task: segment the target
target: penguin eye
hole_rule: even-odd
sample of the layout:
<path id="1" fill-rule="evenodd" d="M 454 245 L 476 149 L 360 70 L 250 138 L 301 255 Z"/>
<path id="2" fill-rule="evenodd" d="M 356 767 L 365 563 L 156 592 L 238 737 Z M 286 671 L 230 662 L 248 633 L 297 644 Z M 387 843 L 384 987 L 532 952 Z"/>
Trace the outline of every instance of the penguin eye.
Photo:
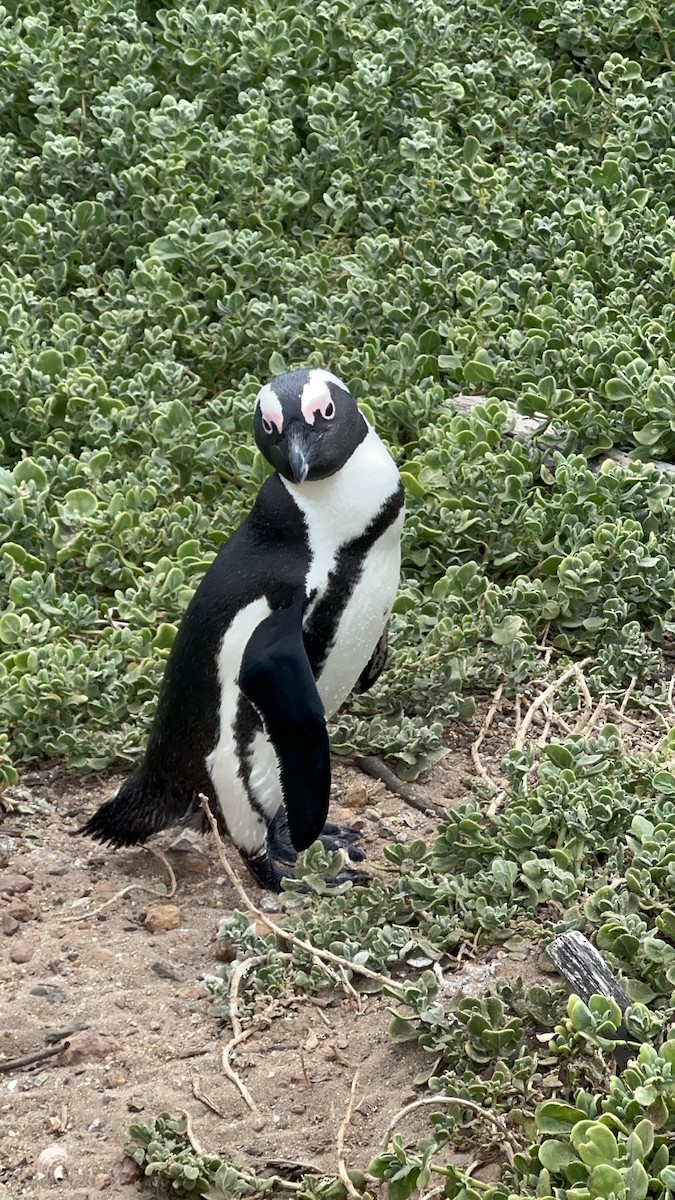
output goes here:
<path id="1" fill-rule="evenodd" d="M 273 431 L 273 425 L 266 417 L 262 416 L 262 426 L 264 431 L 267 435 L 271 435 Z"/>
<path id="2" fill-rule="evenodd" d="M 325 419 L 331 420 L 335 415 L 335 405 L 331 399 L 326 406 L 322 414 Z"/>

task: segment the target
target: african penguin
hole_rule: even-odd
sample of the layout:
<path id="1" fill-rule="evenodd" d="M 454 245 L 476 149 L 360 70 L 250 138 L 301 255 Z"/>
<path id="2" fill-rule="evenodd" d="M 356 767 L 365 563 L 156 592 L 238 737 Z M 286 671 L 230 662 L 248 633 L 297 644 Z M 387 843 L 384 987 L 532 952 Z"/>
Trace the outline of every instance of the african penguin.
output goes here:
<path id="1" fill-rule="evenodd" d="M 255 443 L 276 471 L 263 484 L 248 516 L 219 551 L 187 609 L 169 655 L 144 759 L 134 773 L 79 831 L 118 847 L 143 842 L 152 834 L 197 812 L 199 793 L 206 793 L 219 820 L 259 886 L 278 891 L 289 864 L 322 833 L 325 845 L 346 844 L 326 822 L 331 778 L 327 720 L 353 690 L 362 691 L 374 683 L 384 666 L 388 619 L 398 586 L 404 499 L 397 465 L 338 377 L 322 369 L 299 369 L 272 379 L 257 395 L 254 418 Z"/>

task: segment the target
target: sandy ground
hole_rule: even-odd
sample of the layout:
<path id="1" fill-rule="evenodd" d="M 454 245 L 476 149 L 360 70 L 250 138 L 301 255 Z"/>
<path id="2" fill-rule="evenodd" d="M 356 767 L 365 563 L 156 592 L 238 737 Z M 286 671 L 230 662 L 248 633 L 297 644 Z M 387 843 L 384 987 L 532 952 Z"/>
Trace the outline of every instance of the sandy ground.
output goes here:
<path id="1" fill-rule="evenodd" d="M 391 1116 L 415 1097 L 411 1080 L 428 1063 L 422 1051 L 389 1043 L 387 1000 L 368 998 L 359 1014 L 353 1001 L 338 993 L 288 1002 L 267 1030 L 246 1042 L 233 1062 L 263 1114 L 253 1115 L 221 1068 L 221 1045 L 230 1036 L 199 982 L 217 968 L 214 939 L 219 920 L 240 905 L 224 875 L 212 839 L 194 836 L 193 850 L 170 850 L 176 831 L 163 834 L 152 843 L 166 853 L 176 875 L 179 924 L 167 932 L 151 933 L 144 920 L 149 908 L 166 903 L 167 871 L 148 849 L 111 852 L 72 833 L 117 784 L 117 777 L 74 779 L 49 769 L 28 772 L 9 794 L 14 807 L 0 824 L 0 1063 L 42 1050 L 67 1029 L 69 1046 L 47 1060 L 0 1073 L 0 1180 L 11 1199 L 65 1194 L 85 1200 L 107 1190 L 114 1196 L 136 1196 L 142 1186 L 134 1164 L 123 1154 L 128 1124 L 167 1111 L 178 1117 L 187 1110 L 201 1145 L 258 1173 L 271 1173 L 277 1161 L 299 1163 L 333 1174 L 336 1168 L 336 1136 L 347 1107 L 354 1070 L 359 1067 L 358 1102 L 347 1137 L 347 1162 L 363 1168 L 379 1147 Z M 390 841 L 433 836 L 434 824 L 376 782 L 340 764 L 335 770 L 334 819 L 353 821 L 356 812 L 343 806 L 349 792 L 366 789 L 365 804 L 359 811 L 369 869 L 382 868 L 382 847 Z M 418 793 L 452 807 L 466 797 L 473 773 L 468 748 L 476 728 L 456 727 L 451 754 L 415 786 Z M 48 1146 L 58 1146 L 66 1157 L 67 1178 L 60 1185 L 38 1177 L 38 1157 Z M 467 988 L 481 988 L 492 973 L 518 975 L 518 966 L 499 954 L 488 968 L 465 967 Z M 405 1136 L 415 1139 L 427 1118 L 416 1113 L 405 1125 Z M 252 900 L 264 896 L 243 876 Z M 131 884 L 144 885 L 121 898 L 116 894 Z M 194 1094 L 206 1096 L 217 1112 Z"/>

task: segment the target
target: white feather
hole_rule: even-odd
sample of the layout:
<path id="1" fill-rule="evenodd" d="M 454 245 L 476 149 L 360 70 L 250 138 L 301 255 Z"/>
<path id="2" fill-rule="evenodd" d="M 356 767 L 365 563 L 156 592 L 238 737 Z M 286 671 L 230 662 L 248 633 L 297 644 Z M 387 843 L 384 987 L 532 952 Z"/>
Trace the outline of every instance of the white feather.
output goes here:
<path id="1" fill-rule="evenodd" d="M 284 484 L 305 516 L 312 559 L 306 581 L 306 594 L 317 593 L 305 616 L 305 624 L 327 588 L 330 574 L 340 547 L 359 536 L 399 487 L 399 473 L 391 456 L 373 429 L 369 427 L 369 432 L 340 471 L 324 480 L 306 482 L 296 485 L 284 479 Z M 333 714 L 350 692 L 370 658 L 384 627 L 396 594 L 400 570 L 400 539 L 403 517 L 402 513 L 396 522 L 389 527 L 368 553 L 361 577 L 341 616 L 335 640 L 318 682 L 318 689 L 328 717 Z"/>
<path id="2" fill-rule="evenodd" d="M 239 774 L 239 758 L 234 736 L 234 730 L 240 691 L 237 682 L 242 658 L 247 644 L 254 630 L 271 612 L 267 599 L 260 597 L 238 612 L 223 636 L 218 657 L 218 676 L 220 688 L 219 735 L 217 745 L 205 760 L 228 831 L 238 847 L 250 852 L 257 850 L 265 841 L 267 826 L 263 818 L 251 808 L 246 790 Z M 267 738 L 263 738 L 273 756 L 273 752 Z M 260 776 L 260 765 L 253 764 Z"/>

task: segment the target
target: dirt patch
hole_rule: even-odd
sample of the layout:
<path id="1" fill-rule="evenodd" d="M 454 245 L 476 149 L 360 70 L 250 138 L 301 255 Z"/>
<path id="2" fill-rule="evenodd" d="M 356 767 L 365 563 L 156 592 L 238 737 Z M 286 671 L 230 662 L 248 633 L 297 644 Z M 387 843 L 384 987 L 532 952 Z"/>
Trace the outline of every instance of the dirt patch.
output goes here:
<path id="1" fill-rule="evenodd" d="M 48 1145 L 60 1145 L 66 1156 L 68 1196 L 85 1198 L 107 1190 L 116 1195 L 137 1195 L 137 1175 L 123 1151 L 128 1123 L 166 1110 L 177 1116 L 187 1109 L 201 1144 L 260 1173 L 276 1160 L 293 1161 L 333 1174 L 336 1168 L 335 1136 L 346 1111 L 354 1070 L 360 1068 L 358 1100 L 347 1139 L 348 1161 L 363 1166 L 379 1148 L 390 1118 L 413 1097 L 410 1081 L 428 1063 L 422 1051 L 392 1045 L 387 1038 L 387 1001 L 368 997 L 361 1013 L 341 994 L 288 1002 L 269 1030 L 248 1040 L 234 1063 L 262 1111 L 264 1124 L 252 1115 L 221 1069 L 221 1050 L 226 1032 L 199 985 L 203 976 L 217 968 L 213 945 L 219 920 L 237 905 L 210 838 L 194 837 L 195 849 L 170 850 L 177 831 L 169 831 L 152 842 L 167 855 L 177 878 L 177 894 L 167 900 L 168 875 L 163 864 L 147 849 L 112 852 L 73 836 L 75 828 L 115 789 L 119 779 L 69 779 L 57 770 L 28 773 L 11 792 L 13 807 L 0 826 L 0 1061 L 43 1051 L 62 1031 L 71 1028 L 69 1049 L 34 1065 L 0 1074 L 0 1178 L 12 1197 L 52 1195 L 57 1186 L 36 1178 L 38 1156 Z M 360 824 L 370 869 L 386 869 L 381 849 L 389 842 L 433 837 L 434 823 L 387 792 L 382 784 L 336 763 L 334 817 Z M 472 769 L 467 751 L 458 748 L 418 785 L 419 792 L 451 807 L 465 797 Z M 143 919 L 150 907 L 169 902 L 179 907 L 179 925 L 162 933 L 150 934 Z M 412 1139 L 424 1126 L 426 1115 L 414 1113 L 402 1131 Z M 208 1098 L 222 1116 L 195 1097 L 195 1090 Z M 263 895 L 251 886 L 250 895 L 257 902 Z"/>

